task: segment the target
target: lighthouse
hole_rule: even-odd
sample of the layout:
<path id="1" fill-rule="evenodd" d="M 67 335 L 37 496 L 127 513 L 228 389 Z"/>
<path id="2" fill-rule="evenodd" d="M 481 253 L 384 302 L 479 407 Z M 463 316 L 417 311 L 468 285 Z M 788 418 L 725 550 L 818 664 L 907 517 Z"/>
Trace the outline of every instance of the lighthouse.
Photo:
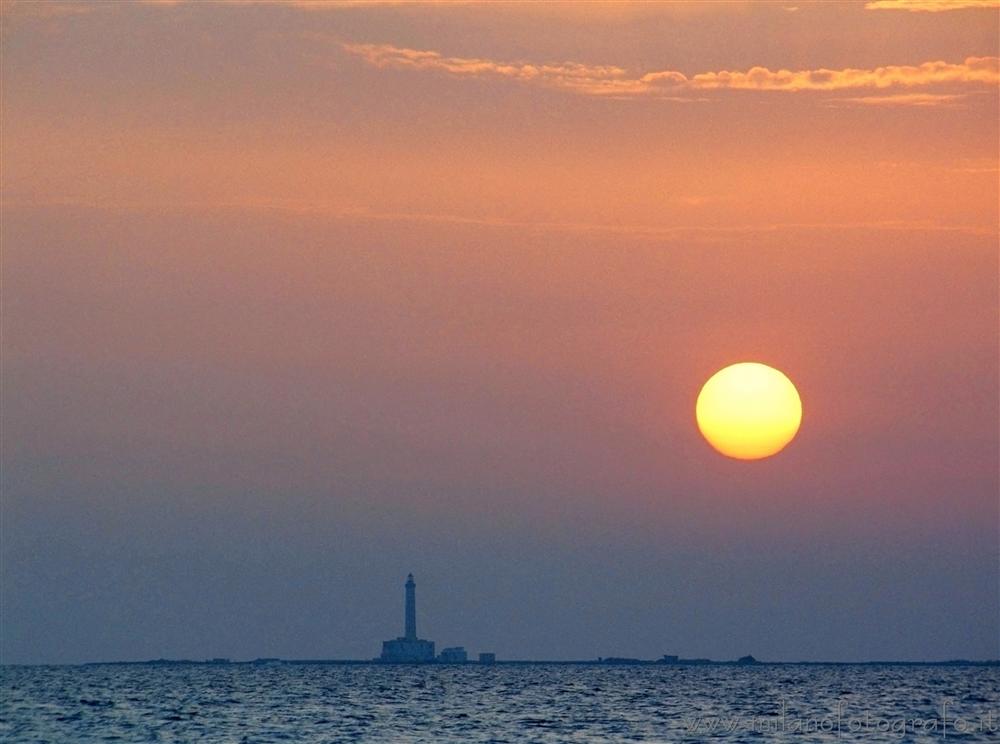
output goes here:
<path id="1" fill-rule="evenodd" d="M 416 628 L 416 616 L 415 581 L 412 573 L 407 576 L 405 584 L 405 603 L 404 636 L 391 640 L 383 641 L 381 655 L 378 659 L 385 662 L 426 662 L 433 661 L 435 657 L 435 642 L 418 638 Z"/>
<path id="2" fill-rule="evenodd" d="M 417 640 L 416 627 L 415 581 L 411 572 L 407 578 L 405 586 L 405 640 L 410 641 Z"/>

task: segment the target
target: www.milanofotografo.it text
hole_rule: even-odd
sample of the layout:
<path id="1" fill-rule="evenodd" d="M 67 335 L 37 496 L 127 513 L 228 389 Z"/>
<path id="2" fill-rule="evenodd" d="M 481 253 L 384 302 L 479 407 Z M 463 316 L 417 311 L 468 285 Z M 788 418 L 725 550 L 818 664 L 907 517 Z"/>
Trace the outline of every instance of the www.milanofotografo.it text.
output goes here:
<path id="1" fill-rule="evenodd" d="M 796 716 L 788 712 L 786 701 L 782 700 L 779 714 L 771 715 L 748 715 L 741 713 L 731 715 L 687 717 L 684 724 L 690 733 L 715 734 L 746 732 L 765 734 L 785 733 L 820 734 L 885 734 L 902 736 L 913 735 L 937 735 L 945 738 L 949 735 L 990 734 L 1000 733 L 1000 713 L 992 710 L 976 715 L 958 715 L 949 709 L 949 702 L 943 702 L 937 708 L 934 716 L 925 718 L 913 716 L 876 714 L 871 711 L 852 711 L 845 701 L 838 701 L 836 708 L 830 714 L 808 717 Z"/>

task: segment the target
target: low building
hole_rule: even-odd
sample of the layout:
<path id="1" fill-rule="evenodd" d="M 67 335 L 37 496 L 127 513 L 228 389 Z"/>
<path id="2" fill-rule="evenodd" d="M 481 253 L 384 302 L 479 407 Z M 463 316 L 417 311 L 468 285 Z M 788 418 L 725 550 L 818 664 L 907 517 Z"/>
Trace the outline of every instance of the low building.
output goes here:
<path id="1" fill-rule="evenodd" d="M 380 660 L 387 662 L 432 662 L 435 657 L 435 642 L 421 639 L 408 640 L 404 637 L 383 642 Z"/>
<path id="2" fill-rule="evenodd" d="M 467 662 L 467 653 L 464 647 L 450 647 L 442 650 L 442 651 L 438 657 L 438 661 L 448 663 L 462 663 Z"/>
<path id="3" fill-rule="evenodd" d="M 496 658 L 495 653 L 490 653 L 484 652 L 479 654 L 478 658 L 480 664 L 486 664 L 488 665 L 496 663 Z"/>

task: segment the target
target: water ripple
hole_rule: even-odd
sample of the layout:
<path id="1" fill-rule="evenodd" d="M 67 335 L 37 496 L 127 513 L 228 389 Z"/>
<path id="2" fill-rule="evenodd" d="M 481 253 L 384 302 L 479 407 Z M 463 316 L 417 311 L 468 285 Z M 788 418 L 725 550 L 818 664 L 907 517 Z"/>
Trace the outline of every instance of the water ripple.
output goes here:
<path id="1" fill-rule="evenodd" d="M 124 741 L 188 742 L 201 739 L 225 743 L 382 741 L 401 742 L 604 742 L 608 741 L 699 742 L 707 740 L 809 742 L 856 741 L 931 742 L 946 741 L 1000 741 L 1000 669 L 993 667 L 788 666 L 732 667 L 626 667 L 549 665 L 493 666 L 272 665 L 267 667 L 235 665 L 176 666 L 0 667 L 0 739 L 6 742 L 85 742 Z"/>

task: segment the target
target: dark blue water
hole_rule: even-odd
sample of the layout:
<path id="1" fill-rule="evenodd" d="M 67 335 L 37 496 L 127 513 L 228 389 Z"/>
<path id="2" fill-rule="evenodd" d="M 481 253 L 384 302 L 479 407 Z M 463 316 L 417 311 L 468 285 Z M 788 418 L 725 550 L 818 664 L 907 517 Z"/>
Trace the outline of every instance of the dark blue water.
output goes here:
<path id="1" fill-rule="evenodd" d="M 353 741 L 425 742 L 785 741 L 1000 741 L 1000 669 L 995 667 L 791 666 L 729 667 L 533 666 L 426 666 L 236 665 L 180 666 L 3 667 L 0 673 L 0 740 L 5 742 L 188 741 L 235 742 L 330 742 Z"/>

